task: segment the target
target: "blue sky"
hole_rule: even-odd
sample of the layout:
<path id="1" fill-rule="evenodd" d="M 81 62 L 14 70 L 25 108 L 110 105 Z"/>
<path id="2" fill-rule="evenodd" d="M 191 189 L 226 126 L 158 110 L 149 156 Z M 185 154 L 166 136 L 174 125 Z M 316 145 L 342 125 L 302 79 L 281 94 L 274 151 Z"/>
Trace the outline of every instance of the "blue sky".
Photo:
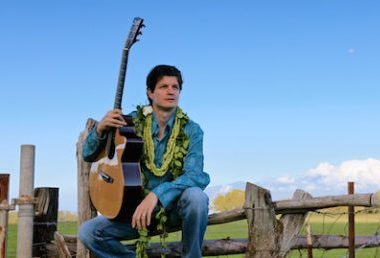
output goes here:
<path id="1" fill-rule="evenodd" d="M 60 188 L 60 209 L 75 210 L 77 189 L 75 145 L 88 117 L 99 119 L 112 108 L 122 48 L 134 17 L 139 16 L 145 19 L 146 27 L 139 43 L 133 46 L 130 54 L 122 109 L 127 113 L 138 104 L 145 104 L 145 76 L 155 64 L 175 64 L 183 72 L 184 82 L 180 104 L 190 117 L 201 125 L 204 131 L 205 170 L 212 176 L 211 186 L 238 181 L 266 182 L 269 187 L 277 178 L 288 179 L 295 185 L 307 174 L 326 163 L 336 168 L 328 171 L 340 175 L 344 162 L 359 161 L 376 165 L 370 168 L 376 176 L 380 154 L 379 123 L 380 69 L 380 3 L 376 1 L 327 0 L 323 1 L 187 1 L 95 1 L 3 1 L 0 5 L 0 87 L 1 91 L 0 172 L 11 174 L 11 197 L 15 198 L 18 193 L 20 144 L 36 144 L 36 165 L 35 186 L 54 186 Z"/>

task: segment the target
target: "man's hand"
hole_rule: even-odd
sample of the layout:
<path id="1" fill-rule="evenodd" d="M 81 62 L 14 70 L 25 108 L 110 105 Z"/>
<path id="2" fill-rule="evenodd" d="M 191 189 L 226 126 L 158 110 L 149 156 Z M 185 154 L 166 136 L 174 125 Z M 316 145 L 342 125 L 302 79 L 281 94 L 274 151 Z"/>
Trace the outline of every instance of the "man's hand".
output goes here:
<path id="1" fill-rule="evenodd" d="M 144 228 L 145 229 L 150 225 L 151 221 L 152 212 L 156 205 L 157 205 L 158 199 L 156 195 L 152 192 L 150 192 L 139 205 L 136 209 L 132 218 L 132 227 L 135 228 L 140 229 Z"/>
<path id="2" fill-rule="evenodd" d="M 99 136 L 102 136 L 105 131 L 112 127 L 117 128 L 119 128 L 126 125 L 126 123 L 123 118 L 122 115 L 122 111 L 119 109 L 115 109 L 110 111 L 109 111 L 98 124 L 97 127 L 97 132 Z"/>

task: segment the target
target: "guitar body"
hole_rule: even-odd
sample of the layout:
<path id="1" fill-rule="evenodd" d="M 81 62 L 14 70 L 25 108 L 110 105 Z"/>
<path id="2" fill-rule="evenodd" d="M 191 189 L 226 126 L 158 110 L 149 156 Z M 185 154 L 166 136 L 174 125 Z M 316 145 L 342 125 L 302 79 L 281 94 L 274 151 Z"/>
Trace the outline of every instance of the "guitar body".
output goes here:
<path id="1" fill-rule="evenodd" d="M 140 160 L 143 149 L 143 143 L 142 139 L 136 136 L 131 117 L 124 116 L 125 120 L 127 121 L 128 125 L 116 130 L 114 139 L 115 147 L 115 153 L 111 160 L 107 154 L 105 149 L 101 152 L 96 161 L 92 163 L 89 180 L 90 186 L 90 197 L 93 204 L 98 211 L 107 218 L 122 221 L 130 221 L 136 208 L 143 198 L 143 193 L 140 164 Z"/>

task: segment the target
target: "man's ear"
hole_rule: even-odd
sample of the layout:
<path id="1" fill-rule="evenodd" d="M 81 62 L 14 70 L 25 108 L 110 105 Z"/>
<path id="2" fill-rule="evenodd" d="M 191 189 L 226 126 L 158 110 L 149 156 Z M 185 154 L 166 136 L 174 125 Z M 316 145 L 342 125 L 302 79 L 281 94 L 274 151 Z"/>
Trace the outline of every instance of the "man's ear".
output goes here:
<path id="1" fill-rule="evenodd" d="M 152 99 L 152 96 L 153 92 L 149 89 L 147 89 L 147 94 L 148 98 Z"/>

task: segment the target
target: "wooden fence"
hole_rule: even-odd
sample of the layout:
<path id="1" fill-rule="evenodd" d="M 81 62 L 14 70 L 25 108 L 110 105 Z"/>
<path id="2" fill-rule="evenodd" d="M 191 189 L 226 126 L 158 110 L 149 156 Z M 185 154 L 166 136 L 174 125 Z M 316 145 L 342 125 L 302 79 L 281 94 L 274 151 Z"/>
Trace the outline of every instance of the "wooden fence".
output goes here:
<path id="1" fill-rule="evenodd" d="M 293 249 L 307 249 L 310 245 L 305 236 L 300 236 L 300 231 L 304 224 L 308 212 L 328 208 L 340 206 L 380 207 L 380 192 L 364 194 L 354 194 L 318 197 L 314 198 L 308 193 L 298 189 L 290 200 L 272 201 L 270 191 L 254 184 L 247 183 L 245 191 L 245 202 L 242 208 L 209 215 L 208 225 L 221 224 L 246 219 L 248 223 L 248 239 L 235 239 L 229 238 L 204 241 L 202 248 L 203 256 L 214 256 L 230 254 L 245 254 L 245 257 L 264 258 L 270 257 L 275 258 L 285 257 Z M 33 204 L 34 218 L 33 224 L 34 228 L 34 248 L 33 253 L 40 252 L 40 257 L 73 257 L 86 258 L 91 256 L 75 236 L 63 236 L 57 232 L 58 194 L 58 188 L 35 188 L 34 197 L 30 196 L 27 200 L 20 193 L 20 199 L 16 199 L 15 203 L 8 205 L 8 199 L 1 202 L 0 211 L 3 222 L 0 227 L 0 257 L 4 257 L 7 211 L 16 205 Z M 90 171 L 90 164 L 83 161 L 82 156 L 82 150 L 83 142 L 89 131 L 95 124 L 95 120 L 89 119 L 84 130 L 80 135 L 77 145 L 78 179 L 78 227 L 85 221 L 93 217 L 97 214 L 90 201 L 88 179 Z M 319 235 L 312 236 L 311 243 L 313 248 L 331 249 L 336 248 L 347 248 L 352 239 L 344 236 Z M 169 257 L 180 257 L 182 247 L 180 242 L 170 242 L 165 250 L 158 244 L 151 244 L 147 251 L 150 257 L 161 257 L 161 254 L 165 254 Z M 377 235 L 354 237 L 355 247 L 380 247 L 380 239 Z M 7 192 L 8 177 L 6 174 L 6 188 L 0 188 L 0 201 L 7 198 Z M 181 228 L 169 228 L 168 232 L 177 231 Z M 133 244 L 130 248 L 134 248 Z"/>
<path id="2" fill-rule="evenodd" d="M 242 208 L 224 212 L 217 213 L 209 215 L 209 225 L 221 224 L 244 219 L 248 219 L 248 225 L 249 239 L 234 239 L 230 238 L 215 240 L 205 240 L 203 246 L 203 255 L 207 256 L 231 254 L 245 254 L 246 257 L 286 257 L 290 250 L 297 249 L 307 249 L 307 244 L 306 237 L 299 234 L 308 212 L 320 209 L 338 206 L 348 206 L 379 207 L 380 196 L 379 192 L 372 194 L 357 194 L 349 195 L 329 196 L 313 198 L 307 193 L 301 190 L 297 190 L 294 194 L 292 199 L 273 202 L 269 191 L 251 183 L 247 183 L 246 188 L 246 201 Z M 348 248 L 348 237 L 327 235 L 312 236 L 312 244 L 313 248 L 331 249 L 336 248 Z M 180 257 L 181 242 L 168 243 L 168 248 L 162 249 L 159 244 L 152 244 L 148 250 L 149 257 L 159 257 L 163 252 L 170 257 Z M 355 243 L 357 247 L 365 245 L 365 247 L 373 247 L 380 246 L 380 238 L 373 236 L 361 236 L 355 238 Z M 171 228 L 168 232 L 173 232 L 179 230 L 179 228 Z M 72 243 L 76 241 L 72 238 L 67 238 Z M 276 217 L 281 214 L 280 220 Z"/>
<path id="3" fill-rule="evenodd" d="M 338 206 L 347 205 L 370 207 L 379 207 L 379 193 L 332 196 L 314 198 L 301 190 L 297 190 L 292 199 L 272 202 L 269 191 L 253 184 L 247 182 L 246 189 L 246 201 L 242 208 L 209 215 L 208 226 L 246 219 L 248 219 L 249 239 L 237 239 L 229 238 L 203 241 L 203 254 L 208 256 L 232 254 L 243 254 L 247 257 L 285 257 L 290 250 L 297 249 L 306 249 L 308 246 L 306 237 L 298 235 L 308 211 Z M 85 257 L 77 254 L 77 247 L 79 247 L 76 236 L 62 235 L 57 232 L 58 188 L 36 188 L 33 195 L 37 200 L 35 208 L 33 250 L 33 257 Z M 349 238 L 344 236 L 319 235 L 312 237 L 312 247 L 325 249 L 342 248 L 348 248 Z M 173 242 L 168 244 L 168 248 L 162 249 L 160 244 L 154 242 L 148 250 L 149 257 L 159 257 L 163 252 L 169 257 L 179 257 L 181 252 L 181 242 Z M 380 247 L 380 237 L 375 236 L 359 236 L 355 238 L 356 247 Z M 169 232 L 177 231 L 181 228 L 168 228 Z M 277 215 L 282 215 L 279 220 Z M 129 248 L 134 249 L 133 244 Z"/>
<path id="4" fill-rule="evenodd" d="M 248 239 L 221 239 L 204 241 L 202 252 L 206 256 L 230 254 L 243 254 L 247 257 L 262 258 L 270 257 L 274 258 L 281 257 L 286 257 L 290 250 L 307 248 L 306 237 L 299 235 L 309 211 L 339 206 L 349 206 L 380 207 L 380 192 L 365 194 L 354 194 L 335 196 L 329 196 L 313 198 L 310 194 L 301 190 L 297 190 L 291 199 L 273 202 L 269 190 L 247 182 L 245 193 L 245 203 L 243 208 L 209 215 L 209 225 L 220 224 L 244 219 L 248 220 Z M 77 145 L 78 177 L 78 226 L 85 221 L 97 215 L 89 199 L 88 177 L 90 172 L 90 165 L 81 159 L 83 142 L 91 128 L 95 125 L 96 121 L 88 119 L 85 130 L 80 135 Z M 326 249 L 348 247 L 348 241 L 345 236 L 313 236 L 312 243 L 313 247 Z M 179 257 L 181 252 L 181 242 L 168 243 L 168 248 L 163 249 L 157 244 L 152 244 L 148 250 L 149 257 L 159 257 L 163 252 L 169 257 Z M 380 240 L 375 235 L 365 237 L 356 237 L 355 245 L 362 246 L 365 242 L 367 247 L 380 246 Z M 79 241 L 77 242 L 76 256 L 80 258 L 89 257 L 88 252 Z M 72 244 L 76 242 L 76 238 L 70 237 L 64 238 Z M 180 230 L 179 228 L 171 228 L 169 232 Z M 277 218 L 280 213 L 281 217 Z"/>

